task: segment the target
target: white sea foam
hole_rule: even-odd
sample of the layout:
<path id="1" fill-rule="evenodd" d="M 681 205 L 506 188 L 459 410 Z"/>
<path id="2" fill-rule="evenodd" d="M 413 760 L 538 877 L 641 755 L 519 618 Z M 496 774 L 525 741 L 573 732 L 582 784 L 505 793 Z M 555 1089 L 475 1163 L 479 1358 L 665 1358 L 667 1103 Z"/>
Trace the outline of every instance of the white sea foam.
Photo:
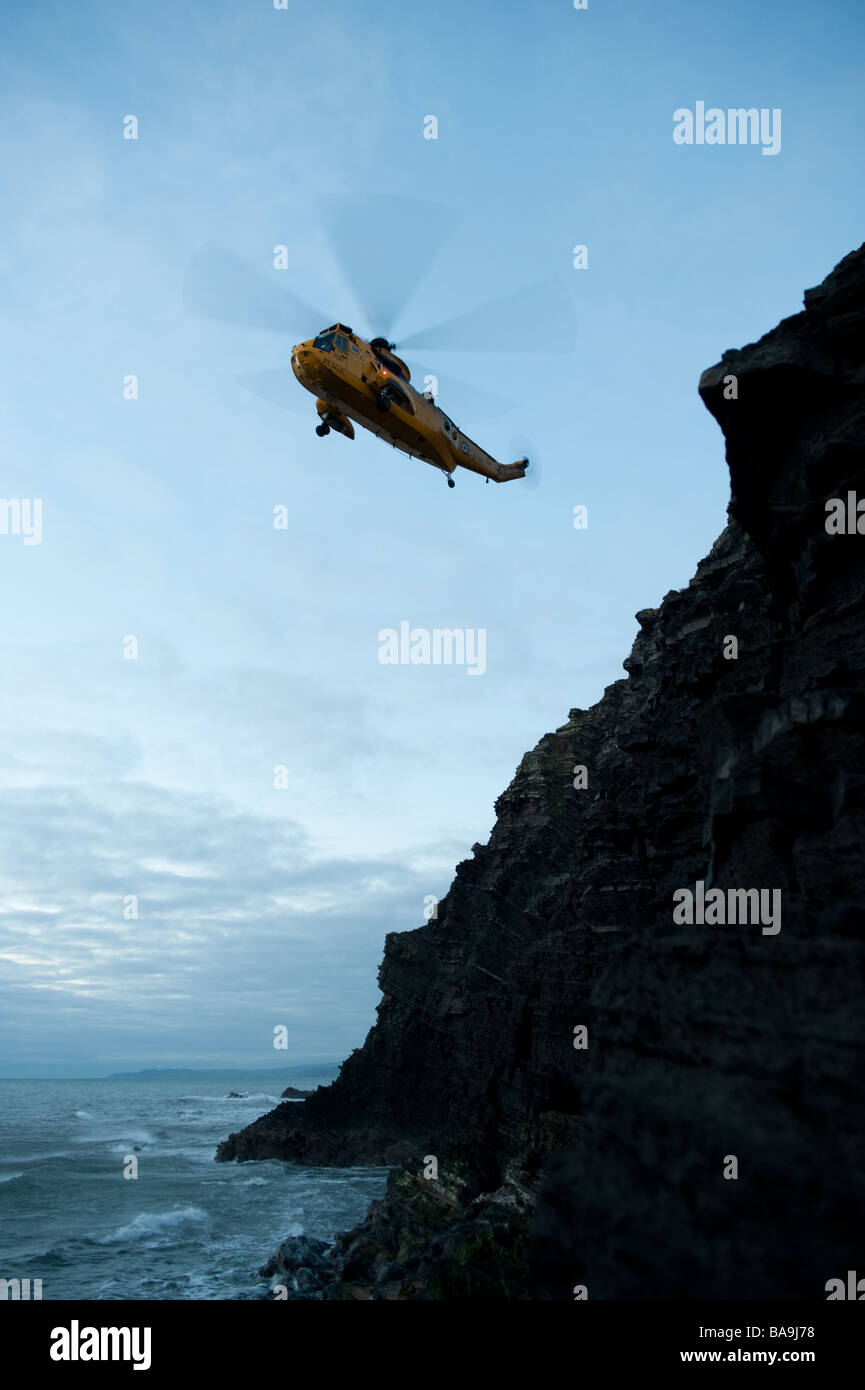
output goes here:
<path id="1" fill-rule="evenodd" d="M 13 1181 L 24 1176 L 24 1172 L 12 1172 L 14 1173 L 0 1174 L 0 1183 L 5 1183 Z"/>
<path id="2" fill-rule="evenodd" d="M 264 1101 L 275 1103 L 281 1098 L 277 1095 L 266 1093 L 243 1093 L 233 1097 L 224 1093 L 219 1095 L 185 1095 L 178 1098 L 181 1103 L 196 1102 L 204 1102 L 215 1103 L 240 1100 L 256 1102 Z"/>
<path id="3" fill-rule="evenodd" d="M 106 1235 L 96 1238 L 96 1243 L 102 1245 L 113 1245 L 136 1241 L 151 1242 L 155 1239 L 157 1244 L 173 1244 L 171 1237 L 182 1233 L 184 1228 L 203 1224 L 208 1221 L 208 1213 L 194 1206 L 186 1206 L 167 1212 L 158 1213 L 146 1212 L 140 1213 L 129 1223 Z"/>
<path id="4" fill-rule="evenodd" d="M 156 1144 L 156 1139 L 150 1131 L 142 1129 L 133 1129 L 125 1132 L 118 1138 L 116 1134 L 99 1136 L 99 1141 L 107 1143 L 111 1152 L 130 1152 L 135 1146 L 142 1148 Z"/>

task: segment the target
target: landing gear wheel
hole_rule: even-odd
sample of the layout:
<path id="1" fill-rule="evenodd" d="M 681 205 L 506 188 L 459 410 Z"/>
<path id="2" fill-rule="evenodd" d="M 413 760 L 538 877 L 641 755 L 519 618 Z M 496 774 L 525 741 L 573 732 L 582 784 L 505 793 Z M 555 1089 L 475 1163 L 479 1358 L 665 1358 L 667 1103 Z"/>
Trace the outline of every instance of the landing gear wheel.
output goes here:
<path id="1" fill-rule="evenodd" d="M 330 426 L 325 423 L 321 423 L 316 428 L 315 432 L 319 437 L 323 437 L 329 434 L 330 430 Z"/>
<path id="2" fill-rule="evenodd" d="M 451 477 L 447 477 L 447 483 L 449 488 L 455 488 L 455 483 Z"/>

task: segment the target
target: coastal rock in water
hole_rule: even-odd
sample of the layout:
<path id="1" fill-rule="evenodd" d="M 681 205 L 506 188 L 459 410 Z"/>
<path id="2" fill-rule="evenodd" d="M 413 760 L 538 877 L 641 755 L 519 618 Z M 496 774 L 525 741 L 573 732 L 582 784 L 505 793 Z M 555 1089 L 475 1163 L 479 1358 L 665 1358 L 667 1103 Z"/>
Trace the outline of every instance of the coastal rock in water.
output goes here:
<path id="1" fill-rule="evenodd" d="M 327 1242 L 304 1236 L 295 1236 L 284 1241 L 276 1253 L 259 1271 L 261 1278 L 278 1277 L 277 1282 L 283 1284 L 290 1299 L 313 1299 L 321 1296 L 322 1290 L 333 1281 L 334 1273 L 328 1254 L 330 1247 Z"/>
<path id="2" fill-rule="evenodd" d="M 289 1085 L 281 1094 L 281 1098 L 303 1099 L 313 1094 L 312 1091 L 299 1089 Z"/>
<path id="3" fill-rule="evenodd" d="M 862 869 L 865 832 L 865 535 L 856 534 L 856 492 L 865 493 L 865 250 L 860 247 L 805 297 L 805 310 L 703 374 L 700 394 L 725 434 L 732 489 L 728 524 L 688 586 L 637 615 L 640 628 L 622 678 L 527 753 L 498 805 L 491 839 L 462 864 L 434 922 L 386 938 L 377 1023 L 334 1081 L 299 1105 L 283 1105 L 220 1145 L 219 1158 L 284 1158 L 311 1163 L 404 1163 L 360 1227 L 337 1240 L 325 1299 L 571 1298 L 578 1283 L 594 1298 L 823 1298 L 826 1280 L 858 1266 L 865 1237 L 865 1146 L 859 1088 L 865 1034 Z M 710 889 L 780 891 L 780 930 L 768 933 L 763 922 L 677 925 L 673 896 L 699 883 Z M 853 532 L 827 533 L 827 503 L 852 496 Z"/>

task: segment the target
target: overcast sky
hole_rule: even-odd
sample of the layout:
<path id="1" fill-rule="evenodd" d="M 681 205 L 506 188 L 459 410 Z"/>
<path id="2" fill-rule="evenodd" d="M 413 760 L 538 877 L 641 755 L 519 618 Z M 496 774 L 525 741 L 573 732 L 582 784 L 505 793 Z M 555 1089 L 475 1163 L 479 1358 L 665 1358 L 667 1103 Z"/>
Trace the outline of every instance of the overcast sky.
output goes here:
<path id="1" fill-rule="evenodd" d="M 721 435 L 696 396 L 700 371 L 801 308 L 801 295 L 862 239 L 863 12 L 857 3 L 636 3 L 493 0 L 273 6 L 272 0 L 127 5 L 8 2 L 0 19 L 0 398 L 4 499 L 41 499 L 42 539 L 2 533 L 0 1075 L 89 1075 L 142 1066 L 255 1065 L 340 1058 L 363 1041 L 379 997 L 376 975 L 386 933 L 422 924 L 425 896 L 445 893 L 457 862 L 490 833 L 494 804 L 526 749 L 618 678 L 636 632 L 635 612 L 685 584 L 723 526 L 728 490 Z M 183 278 L 204 242 L 215 241 L 284 288 L 364 330 L 362 287 L 346 285 L 322 235 L 321 197 L 372 193 L 430 200 L 451 210 L 453 227 L 394 326 L 397 338 L 542 277 L 557 275 L 579 328 L 571 356 L 529 353 L 534 321 L 515 313 L 506 353 L 444 351 L 424 364 L 464 383 L 440 399 L 467 432 L 505 462 L 528 450 L 544 464 L 541 486 L 490 486 L 466 473 L 450 492 L 440 474 L 368 437 L 317 439 L 314 403 L 290 377 L 290 346 L 326 325 L 313 321 L 286 335 L 195 319 L 183 311 Z M 675 145 L 673 112 L 696 105 L 781 109 L 782 147 Z M 378 633 L 401 625 L 485 630 L 486 668 L 381 665 Z M 386 286 L 415 244 L 412 221 L 393 216 L 368 264 L 369 284 Z M 235 376 L 283 368 L 296 410 L 283 410 L 242 388 Z M 288 1053 L 272 1050 L 275 1025 L 288 1026 Z M 574 245 L 588 247 L 588 269 L 573 269 Z M 138 116 L 138 140 L 123 139 L 125 116 Z M 588 529 L 572 527 L 575 505 L 588 506 Z M 490 392 L 511 408 L 486 419 Z M 139 399 L 123 399 L 127 375 L 138 377 Z M 272 265 L 277 244 L 289 247 L 287 270 Z M 423 138 L 428 115 L 438 118 L 438 140 Z"/>

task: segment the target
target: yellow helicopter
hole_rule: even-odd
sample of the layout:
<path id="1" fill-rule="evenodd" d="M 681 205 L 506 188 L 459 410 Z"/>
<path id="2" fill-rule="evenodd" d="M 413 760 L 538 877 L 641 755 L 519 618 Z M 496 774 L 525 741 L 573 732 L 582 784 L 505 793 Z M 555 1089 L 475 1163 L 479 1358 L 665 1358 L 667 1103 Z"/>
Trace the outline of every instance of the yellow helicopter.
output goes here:
<path id="1" fill-rule="evenodd" d="M 315 433 L 322 438 L 333 429 L 351 439 L 355 437 L 352 420 L 410 456 L 421 458 L 446 474 L 449 487 L 455 486 L 452 474 L 459 465 L 498 483 L 524 477 L 529 464 L 528 457 L 511 464 L 501 464 L 461 431 L 436 403 L 431 392 L 419 393 L 411 383 L 409 368 L 386 339 L 379 337 L 366 341 L 338 322 L 314 338 L 292 348 L 291 364 L 296 379 L 315 396 L 320 421 Z"/>
<path id="2" fill-rule="evenodd" d="M 572 306 L 559 278 L 552 276 L 402 339 L 399 356 L 389 335 L 363 337 L 340 321 L 291 348 L 293 378 L 316 398 L 319 438 L 335 431 L 353 440 L 355 423 L 403 452 L 444 472 L 450 488 L 458 466 L 498 483 L 526 478 L 526 486 L 537 486 L 541 474 L 525 454 L 512 463 L 500 463 L 461 430 L 437 403 L 438 383 L 447 383 L 448 404 L 460 394 L 460 382 L 426 374 L 423 381 L 436 383 L 436 391 L 417 391 L 402 352 L 437 350 L 560 354 L 572 349 L 576 326 Z M 319 226 L 368 325 L 380 329 L 394 322 L 457 219 L 453 209 L 417 199 L 357 195 L 319 199 Z M 324 321 L 322 315 L 278 280 L 272 281 L 211 241 L 203 247 L 187 269 L 183 293 L 186 311 L 217 321 L 294 336 L 298 325 Z M 246 389 L 286 409 L 298 408 L 289 388 L 291 378 L 284 369 L 235 376 Z M 512 406 L 472 386 L 467 395 L 472 412 Z"/>

